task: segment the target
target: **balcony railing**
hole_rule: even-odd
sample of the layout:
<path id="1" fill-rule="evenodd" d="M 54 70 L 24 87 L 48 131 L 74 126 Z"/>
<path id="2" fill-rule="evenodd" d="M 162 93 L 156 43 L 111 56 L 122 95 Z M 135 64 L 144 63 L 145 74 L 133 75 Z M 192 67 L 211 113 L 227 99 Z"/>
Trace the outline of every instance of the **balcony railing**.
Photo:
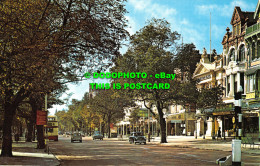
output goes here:
<path id="1" fill-rule="evenodd" d="M 251 26 L 246 29 L 246 34 L 245 35 L 247 36 L 256 32 L 260 30 L 260 23 L 256 23 L 258 24 L 255 24 Z"/>

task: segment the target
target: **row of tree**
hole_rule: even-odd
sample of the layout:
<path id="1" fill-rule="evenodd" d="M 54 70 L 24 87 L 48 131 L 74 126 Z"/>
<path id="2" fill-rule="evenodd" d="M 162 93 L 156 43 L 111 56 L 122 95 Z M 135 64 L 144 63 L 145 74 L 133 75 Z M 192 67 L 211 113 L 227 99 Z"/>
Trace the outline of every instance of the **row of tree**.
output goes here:
<path id="1" fill-rule="evenodd" d="M 166 121 L 165 121 L 163 109 L 167 109 L 169 105 L 182 105 L 186 108 L 200 109 L 211 108 L 216 108 L 217 105 L 221 103 L 221 99 L 223 92 L 222 86 L 218 86 L 211 89 L 204 89 L 198 90 L 196 86 L 196 80 L 193 80 L 193 74 L 196 68 L 196 65 L 200 59 L 199 53 L 193 44 L 179 44 L 180 35 L 176 32 L 171 30 L 171 26 L 166 20 L 160 19 L 152 19 L 147 25 L 131 36 L 129 46 L 127 51 L 123 56 L 118 56 L 115 60 L 115 64 L 110 70 L 110 72 L 121 72 L 125 73 L 138 72 L 143 72 L 147 74 L 148 78 L 126 78 L 122 77 L 111 80 L 111 84 L 118 83 L 122 85 L 125 83 L 131 83 L 135 84 L 139 83 L 170 83 L 170 89 L 145 89 L 121 88 L 117 89 L 110 86 L 110 88 L 99 92 L 97 96 L 90 100 L 89 104 L 83 101 L 79 102 L 84 105 L 78 108 L 82 108 L 80 112 L 86 110 L 90 110 L 104 121 L 109 133 L 109 125 L 112 120 L 120 120 L 122 117 L 123 110 L 128 107 L 134 107 L 134 102 L 143 102 L 145 106 L 153 115 L 157 115 L 160 124 L 161 132 L 161 142 L 166 144 Z M 156 78 L 155 75 L 162 72 L 169 74 L 177 74 L 174 80 L 163 78 Z M 137 112 L 133 110 L 131 117 L 131 122 L 135 123 L 138 119 Z M 156 106 L 157 113 L 153 111 L 152 106 Z M 81 119 L 85 122 L 89 122 L 87 119 Z M 71 109 L 67 113 L 69 117 Z M 85 107 L 89 105 L 89 109 Z M 86 113 L 83 115 L 90 115 Z M 77 119 L 79 117 L 73 116 Z"/>
<path id="2" fill-rule="evenodd" d="M 3 136 L 1 156 L 12 156 L 12 130 L 13 120 L 19 115 L 27 118 L 29 132 L 35 122 L 36 110 L 42 110 L 44 103 L 44 96 L 48 93 L 48 101 L 52 101 L 52 103 L 57 103 L 57 100 L 51 100 L 58 98 L 61 93 L 65 91 L 67 82 L 73 82 L 81 80 L 86 70 L 91 71 L 96 71 L 108 67 L 114 58 L 119 55 L 120 42 L 127 37 L 125 14 L 124 0 L 103 0 L 99 1 L 71 0 L 66 1 L 62 0 L 37 0 L 33 1 L 29 0 L 4 0 L 0 2 L 0 105 Z M 43 134 L 38 135 L 38 148 L 44 148 Z M 42 133 L 42 126 L 37 126 L 38 134 Z M 26 102 L 30 106 L 29 110 Z"/>
<path id="3" fill-rule="evenodd" d="M 152 19 L 147 25 L 130 37 L 130 44 L 127 51 L 123 56 L 119 56 L 116 60 L 115 66 L 110 70 L 113 72 L 145 72 L 149 76 L 146 78 L 120 78 L 114 79 L 115 82 L 126 83 L 152 83 L 150 84 L 159 83 L 170 83 L 170 89 L 122 89 L 118 90 L 119 93 L 128 96 L 133 99 L 143 102 L 146 108 L 154 115 L 156 114 L 151 107 L 156 106 L 156 108 L 161 130 L 161 143 L 166 143 L 166 121 L 165 121 L 163 109 L 167 109 L 169 105 L 182 105 L 186 108 L 201 109 L 210 108 L 214 108 L 221 103 L 221 99 L 223 92 L 222 86 L 218 86 L 211 89 L 206 89 L 198 90 L 196 86 L 197 81 L 193 79 L 193 74 L 200 59 L 199 53 L 193 44 L 180 44 L 179 40 L 181 35 L 176 32 L 171 30 L 170 24 L 165 19 Z M 162 72 L 169 74 L 175 73 L 176 75 L 174 80 L 163 78 L 156 78 L 155 75 Z"/>
<path id="4" fill-rule="evenodd" d="M 94 97 L 90 97 L 89 93 L 85 93 L 85 94 L 82 100 L 78 101 L 73 98 L 72 103 L 69 107 L 68 111 L 60 111 L 56 113 L 59 121 L 59 127 L 61 131 L 82 131 L 91 134 L 96 128 L 101 129 L 102 134 L 107 133 L 108 137 L 110 137 L 110 124 L 115 123 L 120 119 L 124 118 L 124 109 L 127 107 L 135 106 L 134 100 L 129 99 L 125 96 L 119 96 L 115 90 L 111 89 L 102 90 L 97 93 Z"/>

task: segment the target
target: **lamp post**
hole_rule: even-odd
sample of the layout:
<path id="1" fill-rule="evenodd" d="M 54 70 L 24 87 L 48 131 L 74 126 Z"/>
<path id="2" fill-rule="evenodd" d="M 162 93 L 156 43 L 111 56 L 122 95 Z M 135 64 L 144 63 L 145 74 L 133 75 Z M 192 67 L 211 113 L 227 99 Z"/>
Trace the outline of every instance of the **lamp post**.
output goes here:
<path id="1" fill-rule="evenodd" d="M 241 111 L 242 101 L 242 94 L 243 90 L 241 85 L 237 93 L 235 93 L 234 101 L 235 109 L 235 123 L 236 129 L 238 126 L 238 131 L 236 131 L 236 139 L 233 139 L 232 142 L 232 165 L 239 166 L 241 166 L 241 146 L 242 126 L 242 115 Z M 240 139 L 237 139 L 238 138 Z"/>
<path id="2" fill-rule="evenodd" d="M 168 114 L 167 113 L 167 109 L 165 108 L 163 108 L 164 117 L 166 122 L 166 139 L 167 137 L 168 131 L 167 122 L 167 118 Z"/>
<path id="3" fill-rule="evenodd" d="M 148 142 L 150 142 L 150 110 L 148 108 Z"/>

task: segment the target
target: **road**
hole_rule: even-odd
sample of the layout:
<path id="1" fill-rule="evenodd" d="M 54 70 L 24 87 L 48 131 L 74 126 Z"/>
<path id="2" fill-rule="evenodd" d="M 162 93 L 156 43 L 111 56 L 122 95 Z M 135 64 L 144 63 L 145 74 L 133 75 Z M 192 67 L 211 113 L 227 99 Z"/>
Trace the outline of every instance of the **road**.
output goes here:
<path id="1" fill-rule="evenodd" d="M 60 137 L 58 142 L 49 142 L 50 149 L 53 154 L 60 160 L 61 165 L 128 165 L 193 165 L 203 165 L 207 166 L 212 165 L 216 165 L 215 162 L 218 158 L 229 155 L 230 152 L 217 151 L 209 150 L 205 150 L 190 148 L 186 148 L 168 147 L 156 145 L 138 145 L 130 144 L 126 141 L 121 141 L 104 139 L 103 141 L 97 140 L 93 141 L 90 137 L 83 137 L 83 143 L 71 143 L 70 138 L 66 137 Z"/>

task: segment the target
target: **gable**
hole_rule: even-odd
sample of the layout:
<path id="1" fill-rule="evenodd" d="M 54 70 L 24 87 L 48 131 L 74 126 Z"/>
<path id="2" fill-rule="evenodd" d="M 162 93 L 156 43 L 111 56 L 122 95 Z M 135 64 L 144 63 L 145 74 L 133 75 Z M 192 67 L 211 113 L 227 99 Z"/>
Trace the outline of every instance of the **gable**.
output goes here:
<path id="1" fill-rule="evenodd" d="M 258 1 L 255 11 L 254 15 L 254 19 L 258 19 L 256 18 L 259 17 L 259 4 L 260 6 L 259 2 L 260 1 Z"/>
<path id="2" fill-rule="evenodd" d="M 233 25 L 239 22 L 244 18 L 241 10 L 240 7 L 235 7 L 232 17 L 231 22 L 230 24 Z"/>
<path id="3" fill-rule="evenodd" d="M 196 77 L 196 75 L 200 75 L 204 73 L 210 72 L 210 70 L 206 68 L 203 64 L 200 63 L 197 67 L 194 73 L 194 77 Z"/>

